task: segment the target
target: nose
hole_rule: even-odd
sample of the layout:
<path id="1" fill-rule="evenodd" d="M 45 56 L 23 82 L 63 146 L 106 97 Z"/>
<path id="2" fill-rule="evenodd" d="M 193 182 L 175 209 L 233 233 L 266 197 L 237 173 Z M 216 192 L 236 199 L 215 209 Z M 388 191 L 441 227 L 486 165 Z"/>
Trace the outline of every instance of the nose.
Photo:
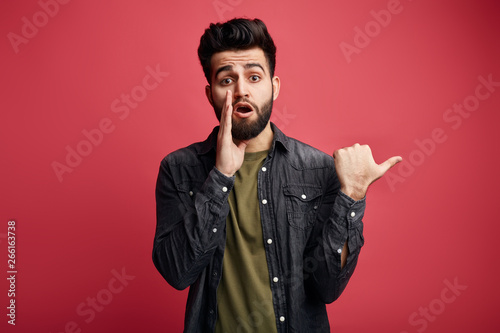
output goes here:
<path id="1" fill-rule="evenodd" d="M 243 97 L 248 97 L 248 89 L 247 84 L 243 78 L 239 78 L 235 85 L 234 92 L 234 97 L 235 99 Z"/>

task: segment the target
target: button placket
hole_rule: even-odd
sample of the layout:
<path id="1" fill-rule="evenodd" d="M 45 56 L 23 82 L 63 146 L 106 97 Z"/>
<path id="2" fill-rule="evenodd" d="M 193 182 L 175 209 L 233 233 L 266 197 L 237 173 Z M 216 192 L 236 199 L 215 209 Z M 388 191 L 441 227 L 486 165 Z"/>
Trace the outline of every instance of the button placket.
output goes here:
<path id="1" fill-rule="evenodd" d="M 259 200 L 261 200 L 261 216 L 263 224 L 263 231 L 265 250 L 267 256 L 276 256 L 276 249 L 273 243 L 277 240 L 272 237 L 268 237 L 274 235 L 273 228 L 265 228 L 270 224 L 265 224 L 269 219 L 269 212 L 271 201 L 268 201 L 266 197 L 270 194 L 265 191 L 269 188 L 265 185 L 269 180 L 267 171 L 269 170 L 267 167 L 263 166 L 258 178 L 258 186 Z M 283 284 L 279 283 L 280 269 L 272 263 L 268 266 L 271 286 L 271 290 L 273 295 L 273 305 L 277 305 L 276 314 L 285 313 L 286 305 L 284 309 L 281 304 L 283 304 L 285 300 L 283 298 L 284 292 L 284 288 Z M 280 322 L 285 322 L 285 317 L 283 316 L 278 317 Z"/>

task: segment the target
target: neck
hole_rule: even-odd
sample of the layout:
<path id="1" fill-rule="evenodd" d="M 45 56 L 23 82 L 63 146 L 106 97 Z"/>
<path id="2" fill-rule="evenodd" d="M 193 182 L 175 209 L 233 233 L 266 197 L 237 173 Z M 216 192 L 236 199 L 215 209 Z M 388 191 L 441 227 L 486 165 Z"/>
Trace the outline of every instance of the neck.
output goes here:
<path id="1" fill-rule="evenodd" d="M 247 146 L 245 150 L 245 152 L 258 152 L 260 151 L 269 150 L 271 147 L 274 135 L 274 134 L 271 128 L 270 122 L 268 122 L 266 126 L 262 132 L 256 137 L 250 140 L 249 141 Z M 240 142 L 234 142 L 237 144 Z"/>

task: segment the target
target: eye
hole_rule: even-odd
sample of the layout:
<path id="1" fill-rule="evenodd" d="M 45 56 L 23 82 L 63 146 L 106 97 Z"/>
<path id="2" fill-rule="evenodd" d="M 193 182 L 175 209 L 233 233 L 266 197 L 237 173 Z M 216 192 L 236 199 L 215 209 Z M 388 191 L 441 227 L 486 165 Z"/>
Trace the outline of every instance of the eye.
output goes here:
<path id="1" fill-rule="evenodd" d="M 226 78 L 222 80 L 221 83 L 223 85 L 228 85 L 234 81 L 230 78 Z"/>
<path id="2" fill-rule="evenodd" d="M 250 81 L 255 82 L 261 81 L 260 80 L 260 76 L 256 75 L 253 75 L 250 77 Z"/>

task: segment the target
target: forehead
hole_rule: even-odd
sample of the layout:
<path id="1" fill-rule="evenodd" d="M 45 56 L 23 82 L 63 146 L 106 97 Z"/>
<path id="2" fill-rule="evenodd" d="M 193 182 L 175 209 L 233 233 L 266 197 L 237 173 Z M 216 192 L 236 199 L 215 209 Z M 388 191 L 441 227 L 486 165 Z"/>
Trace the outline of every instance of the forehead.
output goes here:
<path id="1" fill-rule="evenodd" d="M 211 59 L 211 63 L 212 73 L 216 73 L 219 68 L 230 65 L 234 68 L 239 67 L 243 67 L 247 64 L 252 63 L 256 63 L 261 65 L 268 72 L 268 66 L 265 55 L 262 49 L 258 47 L 245 50 L 231 50 L 220 52 L 213 54 Z"/>

